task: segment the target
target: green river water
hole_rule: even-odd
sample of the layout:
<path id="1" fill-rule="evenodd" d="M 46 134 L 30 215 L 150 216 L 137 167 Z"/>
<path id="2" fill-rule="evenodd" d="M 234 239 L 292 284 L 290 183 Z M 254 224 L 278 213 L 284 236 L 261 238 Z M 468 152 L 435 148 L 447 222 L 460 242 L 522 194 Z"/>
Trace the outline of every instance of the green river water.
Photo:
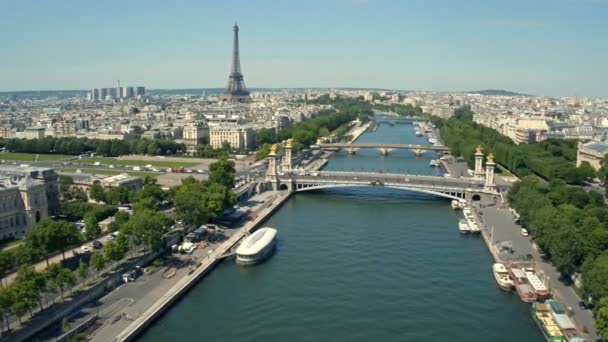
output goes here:
<path id="1" fill-rule="evenodd" d="M 170 341 L 403 341 L 501 341 L 537 342 L 545 341 L 531 317 L 529 304 L 522 303 L 515 293 L 502 292 L 496 285 L 491 272 L 492 259 L 480 237 L 459 235 L 457 225 L 460 214 L 450 209 L 448 200 L 397 190 L 371 188 L 356 188 L 328 191 L 305 192 L 294 196 L 268 220 L 267 225 L 279 230 L 277 251 L 265 264 L 248 268 L 239 267 L 232 262 L 223 262 L 139 338 L 143 342 Z M 373 150 L 362 150 L 353 156 L 340 151 L 331 160 L 325 170 L 379 170 L 436 175 L 439 171 L 428 166 L 432 153 L 416 159 L 410 151 L 397 151 L 386 157 Z M 416 137 L 411 123 L 401 123 L 394 126 L 380 125 L 376 131 L 364 133 L 359 142 L 426 143 L 423 137 Z"/>

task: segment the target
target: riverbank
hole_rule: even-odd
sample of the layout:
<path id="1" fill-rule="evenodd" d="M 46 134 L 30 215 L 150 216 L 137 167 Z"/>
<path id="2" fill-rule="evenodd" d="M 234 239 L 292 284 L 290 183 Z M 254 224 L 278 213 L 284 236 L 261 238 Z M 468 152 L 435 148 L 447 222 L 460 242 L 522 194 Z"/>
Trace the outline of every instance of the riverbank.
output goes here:
<path id="1" fill-rule="evenodd" d="M 139 316 L 125 329 L 118 334 L 112 341 L 131 341 L 146 328 L 194 285 L 218 264 L 224 259 L 224 254 L 228 252 L 245 236 L 256 229 L 290 197 L 290 193 L 284 192 L 270 199 L 270 204 L 258 214 L 253 220 L 248 222 L 242 227 L 237 230 L 229 239 L 213 250 L 201 261 L 196 265 L 194 271 L 181 278 L 176 284 L 164 293 L 161 297 Z M 100 340 L 111 340 L 105 336 Z"/>

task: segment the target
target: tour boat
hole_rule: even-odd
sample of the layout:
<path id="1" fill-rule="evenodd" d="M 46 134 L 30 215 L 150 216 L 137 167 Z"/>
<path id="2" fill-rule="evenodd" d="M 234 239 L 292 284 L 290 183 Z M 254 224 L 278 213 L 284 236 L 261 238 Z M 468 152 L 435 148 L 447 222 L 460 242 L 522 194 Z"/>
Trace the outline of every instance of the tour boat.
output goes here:
<path id="1" fill-rule="evenodd" d="M 440 161 L 438 160 L 432 159 L 434 160 L 431 160 L 429 164 L 431 165 L 429 166 L 436 167 L 440 166 Z"/>
<path id="2" fill-rule="evenodd" d="M 460 233 L 465 234 L 469 232 L 470 231 L 469 227 L 467 223 L 464 219 L 460 219 L 462 220 L 459 220 L 459 225 L 458 223 Z"/>
<path id="3" fill-rule="evenodd" d="M 253 265 L 261 262 L 267 258 L 271 254 L 274 249 L 276 242 L 275 237 L 276 239 L 277 230 L 269 227 L 263 227 L 256 231 L 251 235 L 245 238 L 236 250 L 236 263 L 242 265 Z"/>
<path id="4" fill-rule="evenodd" d="M 418 136 L 422 136 L 423 134 L 420 130 L 416 130 L 415 135 Z"/>
<path id="5" fill-rule="evenodd" d="M 545 338 L 549 342 L 559 342 L 566 341 L 566 338 L 557 323 L 552 314 L 550 309 L 546 303 L 533 303 L 532 308 L 532 312 L 533 318 L 535 322 L 541 330 Z"/>
<path id="6" fill-rule="evenodd" d="M 533 302 L 537 300 L 537 295 L 533 287 L 528 283 L 525 270 L 521 268 L 512 267 L 508 269 L 510 275 L 517 293 L 522 301 L 527 302 Z"/>
<path id="7" fill-rule="evenodd" d="M 434 138 L 429 138 L 429 143 L 434 144 L 438 141 Z"/>
<path id="8" fill-rule="evenodd" d="M 513 289 L 514 284 L 510 277 L 507 269 L 504 264 L 500 263 L 494 263 L 493 266 L 493 273 L 496 281 L 500 288 L 504 290 L 509 291 Z"/>
<path id="9" fill-rule="evenodd" d="M 477 223 L 475 218 L 470 208 L 465 206 L 464 205 L 463 212 L 464 216 L 469 228 L 469 231 L 473 233 L 477 233 L 481 230 L 478 224 Z"/>
<path id="10" fill-rule="evenodd" d="M 533 271 L 525 271 L 527 281 L 534 290 L 538 300 L 543 300 L 551 298 L 551 295 L 549 291 L 542 281 L 538 277 Z"/>

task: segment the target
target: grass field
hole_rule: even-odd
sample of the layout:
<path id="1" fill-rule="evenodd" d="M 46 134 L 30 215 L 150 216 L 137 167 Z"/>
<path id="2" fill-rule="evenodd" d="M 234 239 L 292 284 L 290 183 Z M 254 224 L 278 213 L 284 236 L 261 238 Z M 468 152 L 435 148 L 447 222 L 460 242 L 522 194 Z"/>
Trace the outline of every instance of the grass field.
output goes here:
<path id="1" fill-rule="evenodd" d="M 0 160 L 21 161 L 52 161 L 59 160 L 67 158 L 67 155 L 55 154 L 39 154 L 23 153 L 1 152 L 0 155 Z"/>
<path id="2" fill-rule="evenodd" d="M 121 165 L 140 166 L 151 165 L 155 167 L 190 167 L 200 164 L 195 162 L 182 162 L 176 161 L 154 160 L 155 161 L 145 160 L 121 159 L 110 157 L 95 157 L 83 159 L 78 161 L 79 163 L 92 164 L 96 162 L 107 165 Z"/>
<path id="3" fill-rule="evenodd" d="M 132 176 L 137 176 L 146 177 L 144 176 L 157 177 L 163 173 L 157 172 L 130 171 L 107 170 L 99 169 L 89 169 L 81 168 L 81 173 L 91 174 L 106 175 L 115 175 L 119 174 L 126 173 Z M 57 170 L 61 172 L 74 173 L 79 169 L 75 168 L 57 168 Z"/>

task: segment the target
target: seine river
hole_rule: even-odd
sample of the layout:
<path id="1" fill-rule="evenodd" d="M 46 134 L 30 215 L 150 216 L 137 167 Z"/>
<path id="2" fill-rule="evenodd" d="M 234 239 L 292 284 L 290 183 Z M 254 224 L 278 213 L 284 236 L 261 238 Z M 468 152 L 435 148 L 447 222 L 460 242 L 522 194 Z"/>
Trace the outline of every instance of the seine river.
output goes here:
<path id="1" fill-rule="evenodd" d="M 147 342 L 166 341 L 407 341 L 498 341 L 539 342 L 545 340 L 530 316 L 529 305 L 521 302 L 515 293 L 506 293 L 497 287 L 491 273 L 492 259 L 480 237 L 459 235 L 457 225 L 459 214 L 451 210 L 447 200 L 395 190 L 372 188 L 297 193 L 266 224 L 279 230 L 278 247 L 275 255 L 264 264 L 250 268 L 242 268 L 229 261 L 221 264 L 148 330 L 139 340 Z M 354 155 L 338 152 L 327 165 L 326 170 L 375 170 L 431 174 L 439 172 L 429 166 L 431 154 L 416 159 L 410 151 L 398 151 L 386 157 L 373 150 L 363 150 Z M 415 136 L 412 124 L 402 123 L 393 126 L 382 124 L 376 131 L 364 133 L 359 142 L 425 143 L 424 138 Z"/>

